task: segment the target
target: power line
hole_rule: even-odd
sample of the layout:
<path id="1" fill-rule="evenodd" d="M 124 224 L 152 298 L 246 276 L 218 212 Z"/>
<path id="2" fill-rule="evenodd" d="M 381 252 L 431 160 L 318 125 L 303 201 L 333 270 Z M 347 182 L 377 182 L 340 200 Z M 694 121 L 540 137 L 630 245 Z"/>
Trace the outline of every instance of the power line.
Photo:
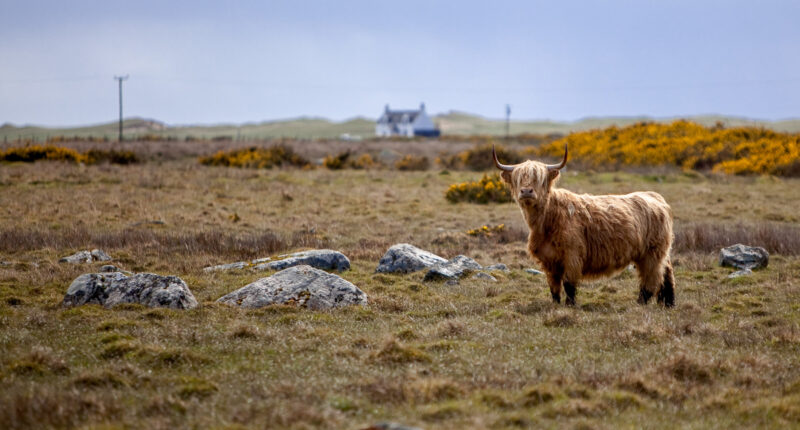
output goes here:
<path id="1" fill-rule="evenodd" d="M 122 82 L 129 78 L 128 74 L 123 76 L 115 76 L 114 79 L 118 81 L 119 87 L 119 136 L 118 141 L 122 143 L 123 137 L 123 114 L 122 91 Z"/>

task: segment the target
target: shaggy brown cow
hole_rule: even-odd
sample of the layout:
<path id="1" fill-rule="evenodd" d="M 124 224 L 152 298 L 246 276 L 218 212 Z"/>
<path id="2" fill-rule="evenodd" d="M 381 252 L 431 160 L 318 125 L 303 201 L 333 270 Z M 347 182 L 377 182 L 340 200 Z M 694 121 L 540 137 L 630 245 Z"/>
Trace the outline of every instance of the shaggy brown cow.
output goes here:
<path id="1" fill-rule="evenodd" d="M 509 166 L 500 163 L 493 147 L 493 156 L 496 167 L 502 171 L 501 175 L 519 206 L 529 228 L 528 249 L 531 255 L 541 263 L 547 275 L 553 301 L 560 304 L 562 284 L 566 293 L 566 305 L 575 305 L 576 285 L 584 278 L 593 278 L 612 274 L 634 263 L 638 269 L 640 280 L 639 303 L 646 304 L 653 295 L 657 295 L 657 301 L 667 307 L 674 307 L 674 283 L 673 270 L 669 255 L 673 238 L 671 209 L 662 196 L 654 192 L 636 192 L 624 195 L 579 195 L 553 186 L 559 176 L 559 171 L 566 165 L 568 153 L 566 146 L 563 161 L 556 165 L 548 165 L 535 161 L 526 161 L 517 165 Z"/>

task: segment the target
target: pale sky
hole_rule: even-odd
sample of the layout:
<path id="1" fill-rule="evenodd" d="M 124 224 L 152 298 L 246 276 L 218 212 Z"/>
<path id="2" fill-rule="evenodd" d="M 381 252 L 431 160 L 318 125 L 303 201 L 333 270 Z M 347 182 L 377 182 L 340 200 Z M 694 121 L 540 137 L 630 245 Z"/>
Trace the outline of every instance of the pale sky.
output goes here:
<path id="1" fill-rule="evenodd" d="M 112 121 L 117 117 L 117 74 L 131 75 L 124 85 L 124 115 L 151 118 L 174 124 L 242 123 L 302 116 L 317 116 L 340 120 L 358 116 L 377 117 L 388 102 L 393 108 L 414 108 L 424 101 L 429 112 L 465 111 L 493 118 L 503 117 L 506 103 L 512 106 L 512 119 L 574 120 L 589 116 L 646 115 L 661 117 L 714 113 L 764 119 L 800 118 L 800 1 L 644 1 L 378 1 L 70 1 L 0 0 L 0 124 L 81 125 Z"/>

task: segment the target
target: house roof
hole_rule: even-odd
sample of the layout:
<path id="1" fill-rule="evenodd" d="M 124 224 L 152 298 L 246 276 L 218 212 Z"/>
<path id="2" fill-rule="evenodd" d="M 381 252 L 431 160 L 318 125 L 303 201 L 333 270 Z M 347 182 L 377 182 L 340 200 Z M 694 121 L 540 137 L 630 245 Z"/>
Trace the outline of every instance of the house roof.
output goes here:
<path id="1" fill-rule="evenodd" d="M 419 110 L 386 110 L 382 116 L 379 120 L 379 122 L 394 124 L 403 122 L 403 117 L 406 116 L 407 118 L 407 122 L 413 122 L 421 111 Z"/>

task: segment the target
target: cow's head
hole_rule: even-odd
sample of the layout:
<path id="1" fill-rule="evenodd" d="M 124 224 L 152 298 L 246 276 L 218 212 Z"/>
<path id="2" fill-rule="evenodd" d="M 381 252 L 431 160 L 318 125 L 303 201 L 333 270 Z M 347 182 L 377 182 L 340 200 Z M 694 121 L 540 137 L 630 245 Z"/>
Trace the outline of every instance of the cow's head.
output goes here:
<path id="1" fill-rule="evenodd" d="M 567 146 L 561 164 L 548 165 L 537 161 L 529 160 L 516 165 L 505 165 L 499 162 L 496 152 L 493 146 L 493 156 L 496 167 L 502 171 L 501 175 L 504 181 L 510 188 L 512 196 L 521 208 L 542 209 L 548 200 L 551 188 L 559 174 L 560 170 L 566 165 L 568 156 Z"/>

